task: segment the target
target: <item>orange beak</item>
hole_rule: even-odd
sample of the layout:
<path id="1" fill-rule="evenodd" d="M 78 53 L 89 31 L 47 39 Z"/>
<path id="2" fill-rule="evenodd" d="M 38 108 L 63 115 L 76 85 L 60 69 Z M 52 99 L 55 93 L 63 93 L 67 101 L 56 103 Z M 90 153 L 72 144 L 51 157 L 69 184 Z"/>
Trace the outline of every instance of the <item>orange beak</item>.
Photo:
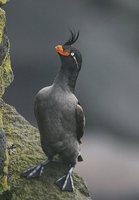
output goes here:
<path id="1" fill-rule="evenodd" d="M 60 54 L 64 56 L 69 56 L 70 54 L 70 53 L 63 50 L 63 46 L 61 45 L 59 45 L 55 47 L 56 51 Z"/>

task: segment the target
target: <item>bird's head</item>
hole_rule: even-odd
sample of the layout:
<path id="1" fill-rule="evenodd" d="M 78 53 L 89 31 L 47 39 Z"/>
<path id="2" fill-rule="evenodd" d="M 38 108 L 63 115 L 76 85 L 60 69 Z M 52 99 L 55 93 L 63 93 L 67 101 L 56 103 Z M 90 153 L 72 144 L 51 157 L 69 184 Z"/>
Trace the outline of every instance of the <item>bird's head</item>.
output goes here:
<path id="1" fill-rule="evenodd" d="M 70 70 L 80 71 L 82 62 L 82 58 L 81 54 L 79 50 L 72 46 L 77 40 L 79 36 L 79 33 L 80 32 L 76 33 L 72 31 L 70 31 L 71 34 L 69 39 L 65 44 L 56 46 L 55 48 L 59 55 L 61 59 L 62 63 L 62 65 L 66 67 L 66 66 L 70 68 Z"/>

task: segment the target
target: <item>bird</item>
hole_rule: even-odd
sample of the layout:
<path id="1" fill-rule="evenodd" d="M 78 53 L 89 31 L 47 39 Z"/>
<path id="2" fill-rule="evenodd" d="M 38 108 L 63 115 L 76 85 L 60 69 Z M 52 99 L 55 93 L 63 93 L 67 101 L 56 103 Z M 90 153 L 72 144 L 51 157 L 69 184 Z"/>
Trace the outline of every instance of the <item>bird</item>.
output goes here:
<path id="1" fill-rule="evenodd" d="M 73 170 L 77 162 L 83 161 L 80 150 L 81 139 L 84 133 L 85 121 L 85 117 L 83 109 L 75 95 L 75 87 L 77 78 L 79 73 L 81 69 L 82 61 L 82 56 L 79 50 L 72 45 L 78 40 L 79 34 L 79 30 L 77 33 L 71 30 L 69 39 L 66 43 L 55 46 L 56 51 L 60 57 L 61 62 L 61 66 L 59 71 L 54 80 L 52 85 L 42 88 L 37 94 L 35 98 L 34 111 L 38 126 L 40 134 L 41 145 L 44 152 L 48 157 L 48 159 L 40 164 L 27 170 L 21 174 L 23 177 L 32 178 L 42 175 L 44 168 L 47 164 L 53 160 L 54 156 L 58 154 L 69 166 L 67 174 L 57 180 L 55 183 L 60 189 L 62 191 L 74 192 L 74 185 L 72 175 Z"/>

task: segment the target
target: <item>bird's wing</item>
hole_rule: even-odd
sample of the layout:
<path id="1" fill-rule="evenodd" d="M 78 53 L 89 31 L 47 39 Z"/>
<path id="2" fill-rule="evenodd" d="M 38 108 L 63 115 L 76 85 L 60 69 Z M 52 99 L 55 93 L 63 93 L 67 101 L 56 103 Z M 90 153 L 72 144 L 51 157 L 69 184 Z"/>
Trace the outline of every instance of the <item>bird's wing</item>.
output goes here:
<path id="1" fill-rule="evenodd" d="M 80 104 L 78 103 L 76 107 L 76 128 L 77 138 L 79 142 L 80 143 L 81 143 L 80 139 L 81 139 L 84 133 L 85 122 L 85 118 L 83 110 Z"/>

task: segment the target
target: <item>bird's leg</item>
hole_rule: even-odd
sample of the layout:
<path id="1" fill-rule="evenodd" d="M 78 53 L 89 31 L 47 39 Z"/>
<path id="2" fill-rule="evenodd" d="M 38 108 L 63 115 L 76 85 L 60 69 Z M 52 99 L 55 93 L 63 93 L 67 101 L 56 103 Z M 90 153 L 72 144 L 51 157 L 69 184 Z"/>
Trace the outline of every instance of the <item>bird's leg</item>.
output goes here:
<path id="1" fill-rule="evenodd" d="M 34 167 L 30 168 L 24 172 L 22 173 L 21 174 L 22 177 L 32 178 L 39 177 L 42 175 L 44 168 L 48 163 L 52 161 L 52 158 L 47 157 L 49 158 L 38 165 Z"/>
<path id="2" fill-rule="evenodd" d="M 63 191 L 73 192 L 74 188 L 73 180 L 72 177 L 72 173 L 75 166 L 75 164 L 72 164 L 72 166 L 71 164 L 68 172 L 67 175 L 66 175 L 62 177 L 56 181 L 56 185 Z"/>

